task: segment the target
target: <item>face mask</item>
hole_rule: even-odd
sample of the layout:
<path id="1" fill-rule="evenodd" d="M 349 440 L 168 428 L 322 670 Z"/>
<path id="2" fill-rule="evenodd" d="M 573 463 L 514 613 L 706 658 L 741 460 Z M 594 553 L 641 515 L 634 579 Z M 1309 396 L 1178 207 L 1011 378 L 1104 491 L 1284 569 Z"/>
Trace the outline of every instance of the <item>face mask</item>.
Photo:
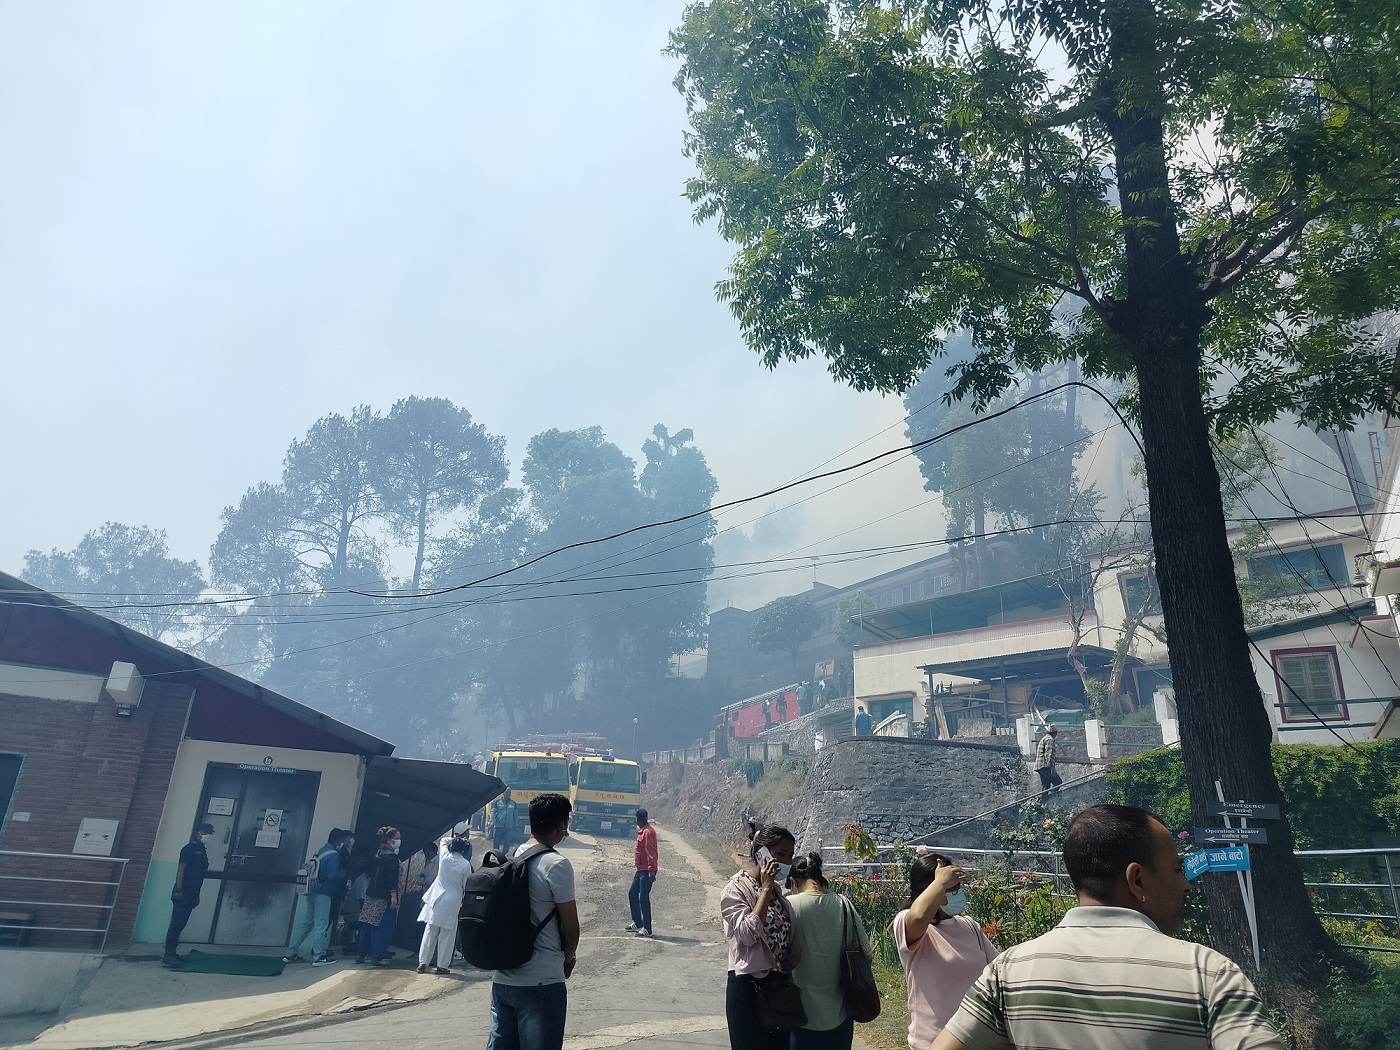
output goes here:
<path id="1" fill-rule="evenodd" d="M 202 844 L 206 843 L 210 837 L 208 834 L 200 834 L 198 837 L 198 841 Z"/>
<path id="2" fill-rule="evenodd" d="M 967 906 L 967 900 L 964 892 L 960 889 L 949 894 L 946 902 L 941 909 L 944 913 L 950 916 L 956 916 L 964 913 Z"/>
<path id="3" fill-rule="evenodd" d="M 400 849 L 401 843 L 396 841 L 389 846 L 393 853 L 398 853 Z"/>
<path id="4" fill-rule="evenodd" d="M 780 884 L 786 882 L 789 876 L 792 866 L 789 864 L 780 864 L 778 872 L 775 881 Z"/>

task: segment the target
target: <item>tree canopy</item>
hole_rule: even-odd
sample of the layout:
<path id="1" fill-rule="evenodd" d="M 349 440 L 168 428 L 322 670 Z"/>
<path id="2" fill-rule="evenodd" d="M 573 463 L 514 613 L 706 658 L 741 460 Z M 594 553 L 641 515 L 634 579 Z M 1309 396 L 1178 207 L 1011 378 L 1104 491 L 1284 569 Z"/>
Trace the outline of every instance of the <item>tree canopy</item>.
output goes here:
<path id="1" fill-rule="evenodd" d="M 947 0 L 864 2 L 712 0 L 691 4 L 670 41 L 692 125 L 685 144 L 699 171 L 686 187 L 698 221 L 713 220 L 739 251 L 718 290 L 766 366 L 821 354 L 836 379 L 862 390 L 904 391 L 961 329 L 978 349 L 969 361 L 953 362 L 952 396 L 983 408 L 1024 378 L 1058 362 L 1076 362 L 1087 379 L 1127 382 L 1143 446 L 1156 559 L 1194 817 L 1202 820 L 1218 779 L 1230 797 L 1283 802 L 1269 758 L 1270 724 L 1252 668 L 1210 439 L 1289 413 L 1317 425 L 1347 427 L 1359 411 L 1390 407 L 1391 357 L 1375 316 L 1400 304 L 1400 9 L 1380 0 Z M 1255 896 L 1268 968 L 1255 974 L 1267 996 L 1309 1040 L 1330 965 L 1348 965 L 1312 914 L 1285 822 L 1258 855 Z M 1237 891 L 1220 879 L 1205 887 L 1220 947 L 1252 970 Z"/>
<path id="2" fill-rule="evenodd" d="M 166 531 L 110 522 L 86 534 L 72 551 L 28 551 L 21 574 L 27 581 L 94 609 L 153 638 L 171 642 L 193 625 L 190 609 L 179 603 L 198 599 L 206 585 L 199 564 L 170 556 Z"/>
<path id="3" fill-rule="evenodd" d="M 810 596 L 803 594 L 776 598 L 758 610 L 753 619 L 750 638 L 753 646 L 759 653 L 786 652 L 792 657 L 794 673 L 801 677 L 798 666 L 799 654 L 821 625 L 821 618 Z"/>

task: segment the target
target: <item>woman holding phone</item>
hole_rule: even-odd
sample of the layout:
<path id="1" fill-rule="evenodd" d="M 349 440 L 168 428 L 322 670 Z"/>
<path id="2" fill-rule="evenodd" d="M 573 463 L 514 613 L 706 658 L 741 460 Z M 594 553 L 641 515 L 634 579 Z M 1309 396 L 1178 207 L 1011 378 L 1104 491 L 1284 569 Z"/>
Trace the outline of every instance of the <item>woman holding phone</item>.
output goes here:
<path id="1" fill-rule="evenodd" d="M 907 1043 L 912 1050 L 926 1050 L 961 1004 L 963 996 L 998 953 L 976 922 L 964 915 L 967 902 L 961 888 L 965 874 L 963 868 L 943 856 L 925 851 L 916 857 L 910 869 L 910 906 L 897 914 L 892 924 L 901 963 L 905 971 L 910 1021 Z"/>
<path id="2" fill-rule="evenodd" d="M 767 1033 L 759 1021 L 757 982 L 773 973 L 790 971 L 794 940 L 793 913 L 781 889 L 789 874 L 795 850 L 795 837 L 783 827 L 768 824 L 761 829 L 749 821 L 749 862 L 728 881 L 721 895 L 721 911 L 728 947 L 728 974 L 726 1010 L 731 1050 L 786 1050 L 789 1044 L 788 1032 Z"/>

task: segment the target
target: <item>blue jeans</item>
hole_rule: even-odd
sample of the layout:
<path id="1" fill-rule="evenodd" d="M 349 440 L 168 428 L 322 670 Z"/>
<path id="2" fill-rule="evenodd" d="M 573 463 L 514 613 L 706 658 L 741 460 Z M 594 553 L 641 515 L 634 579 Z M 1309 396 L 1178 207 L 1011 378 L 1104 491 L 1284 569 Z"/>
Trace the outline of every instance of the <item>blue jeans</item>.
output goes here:
<path id="1" fill-rule="evenodd" d="M 296 953 L 309 937 L 312 941 L 312 958 L 319 958 L 326 954 L 329 940 L 331 901 L 329 896 L 317 893 L 306 894 L 298 907 L 298 917 L 287 948 L 287 956 Z"/>
<path id="2" fill-rule="evenodd" d="M 567 1006 L 567 991 L 564 983 L 526 987 L 511 986 L 492 983 L 491 1026 L 486 1050 L 562 1050 Z"/>
<path id="3" fill-rule="evenodd" d="M 397 919 L 397 909 L 391 908 L 386 911 L 377 927 L 361 922 L 357 955 L 377 962 L 385 958 L 388 953 L 391 938 L 396 929 Z"/>
<path id="4" fill-rule="evenodd" d="M 649 934 L 652 930 L 652 914 L 650 897 L 657 873 L 638 870 L 629 890 L 629 905 L 634 926 L 640 929 L 645 929 Z"/>

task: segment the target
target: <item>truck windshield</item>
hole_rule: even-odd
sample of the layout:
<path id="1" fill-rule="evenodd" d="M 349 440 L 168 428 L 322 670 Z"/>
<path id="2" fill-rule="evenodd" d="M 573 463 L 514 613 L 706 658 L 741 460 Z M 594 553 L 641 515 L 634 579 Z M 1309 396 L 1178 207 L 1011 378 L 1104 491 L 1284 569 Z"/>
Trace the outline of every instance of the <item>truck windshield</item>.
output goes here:
<path id="1" fill-rule="evenodd" d="M 569 786 L 566 760 L 561 757 L 524 758 L 520 757 L 504 757 L 499 760 L 497 774 L 510 788 L 537 791 L 556 791 L 567 793 Z"/>
<path id="2" fill-rule="evenodd" d="M 636 793 L 639 789 L 638 778 L 638 767 L 634 765 L 605 762 L 586 762 L 582 764 L 580 787 L 596 790 Z"/>

